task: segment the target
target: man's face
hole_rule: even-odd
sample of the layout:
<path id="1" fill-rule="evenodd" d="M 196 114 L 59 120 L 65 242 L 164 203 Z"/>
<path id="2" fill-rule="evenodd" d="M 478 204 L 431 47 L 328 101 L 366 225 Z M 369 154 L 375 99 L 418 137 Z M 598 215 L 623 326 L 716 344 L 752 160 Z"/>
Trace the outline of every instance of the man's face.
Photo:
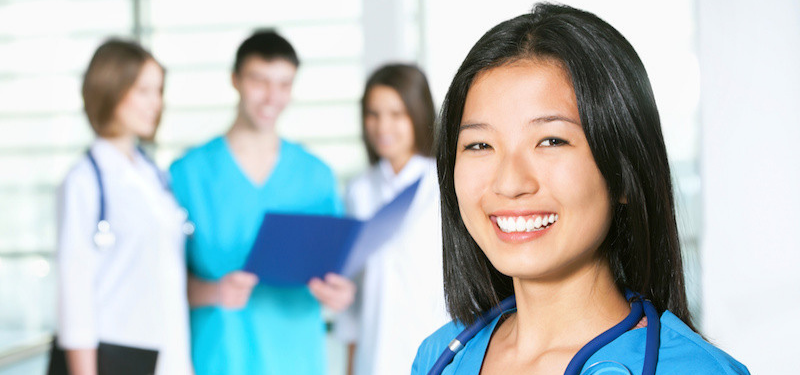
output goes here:
<path id="1" fill-rule="evenodd" d="M 284 59 L 279 59 L 266 60 L 258 56 L 250 56 L 244 60 L 238 73 L 233 73 L 232 79 L 234 87 L 239 93 L 240 97 L 239 110 L 239 116 L 245 119 L 251 126 L 260 131 L 273 131 L 277 119 L 291 99 L 291 93 L 293 82 L 297 69 L 293 64 Z"/>

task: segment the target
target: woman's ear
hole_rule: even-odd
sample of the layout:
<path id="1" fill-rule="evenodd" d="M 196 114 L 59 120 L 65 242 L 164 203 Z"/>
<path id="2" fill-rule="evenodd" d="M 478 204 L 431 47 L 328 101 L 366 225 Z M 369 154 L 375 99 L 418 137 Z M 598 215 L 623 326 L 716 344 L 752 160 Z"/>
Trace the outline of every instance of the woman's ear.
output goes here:
<path id="1" fill-rule="evenodd" d="M 618 200 L 618 204 L 619 203 L 623 205 L 626 205 L 628 202 L 627 195 L 623 194 L 623 196 L 622 194 Z"/>

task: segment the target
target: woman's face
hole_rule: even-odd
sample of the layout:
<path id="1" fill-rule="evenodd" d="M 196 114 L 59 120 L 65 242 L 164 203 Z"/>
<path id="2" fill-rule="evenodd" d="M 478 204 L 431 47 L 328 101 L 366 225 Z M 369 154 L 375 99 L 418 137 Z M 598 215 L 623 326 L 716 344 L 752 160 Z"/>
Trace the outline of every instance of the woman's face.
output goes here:
<path id="1" fill-rule="evenodd" d="M 114 119 L 115 125 L 123 135 L 132 135 L 145 138 L 152 136 L 155 131 L 158 120 L 161 114 L 162 102 L 163 80 L 164 76 L 162 68 L 153 60 L 148 60 L 143 66 L 136 80 L 115 109 Z"/>
<path id="2" fill-rule="evenodd" d="M 599 257 L 597 250 L 608 233 L 612 216 L 612 206 L 606 183 L 595 163 L 580 122 L 576 99 L 569 76 L 557 62 L 524 60 L 478 73 L 467 95 L 458 140 L 454 175 L 455 189 L 462 218 L 469 232 L 494 266 L 505 275 L 523 279 L 552 280 L 565 277 L 579 269 L 596 264 Z"/>
<path id="3" fill-rule="evenodd" d="M 415 152 L 413 124 L 400 95 L 396 90 L 388 86 L 376 85 L 369 90 L 365 102 L 365 116 L 364 120 L 367 139 L 379 157 L 389 160 L 393 164 L 397 163 L 404 164 Z"/>

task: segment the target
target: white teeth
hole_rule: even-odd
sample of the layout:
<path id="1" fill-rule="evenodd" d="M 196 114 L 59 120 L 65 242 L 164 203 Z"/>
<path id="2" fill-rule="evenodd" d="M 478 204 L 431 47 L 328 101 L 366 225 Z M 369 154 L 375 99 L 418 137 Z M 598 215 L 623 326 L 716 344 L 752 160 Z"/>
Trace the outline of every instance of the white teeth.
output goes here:
<path id="1" fill-rule="evenodd" d="M 513 232 L 527 232 L 541 230 L 556 222 L 558 219 L 558 214 L 549 214 L 551 215 L 538 216 L 526 218 L 524 217 L 497 217 L 496 222 L 501 231 L 506 233 Z"/>
<path id="2" fill-rule="evenodd" d="M 520 232 L 525 230 L 526 226 L 526 220 L 523 218 L 522 217 L 518 217 L 515 224 L 516 230 L 516 231 Z"/>

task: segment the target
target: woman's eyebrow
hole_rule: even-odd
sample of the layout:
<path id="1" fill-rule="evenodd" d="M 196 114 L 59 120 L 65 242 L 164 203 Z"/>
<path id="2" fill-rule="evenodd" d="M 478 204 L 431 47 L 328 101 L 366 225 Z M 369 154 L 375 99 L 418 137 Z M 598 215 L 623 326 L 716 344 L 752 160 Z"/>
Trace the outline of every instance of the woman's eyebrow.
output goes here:
<path id="1" fill-rule="evenodd" d="M 489 125 L 485 123 L 463 123 L 465 124 L 461 124 L 459 128 L 459 132 L 470 129 L 483 130 L 488 129 Z"/>
<path id="2" fill-rule="evenodd" d="M 528 123 L 533 124 L 538 124 L 557 121 L 561 121 L 571 123 L 580 126 L 580 122 L 576 120 L 564 116 L 556 115 L 552 115 L 550 116 L 546 116 L 538 117 L 533 119 Z"/>
<path id="3" fill-rule="evenodd" d="M 565 116 L 557 115 L 548 115 L 534 118 L 529 121 L 529 124 L 536 125 L 550 122 L 561 121 L 571 123 L 580 126 L 580 122 Z M 479 122 L 467 122 L 459 126 L 459 131 L 462 131 L 470 129 L 483 130 L 490 128 L 491 127 L 487 123 Z"/>

